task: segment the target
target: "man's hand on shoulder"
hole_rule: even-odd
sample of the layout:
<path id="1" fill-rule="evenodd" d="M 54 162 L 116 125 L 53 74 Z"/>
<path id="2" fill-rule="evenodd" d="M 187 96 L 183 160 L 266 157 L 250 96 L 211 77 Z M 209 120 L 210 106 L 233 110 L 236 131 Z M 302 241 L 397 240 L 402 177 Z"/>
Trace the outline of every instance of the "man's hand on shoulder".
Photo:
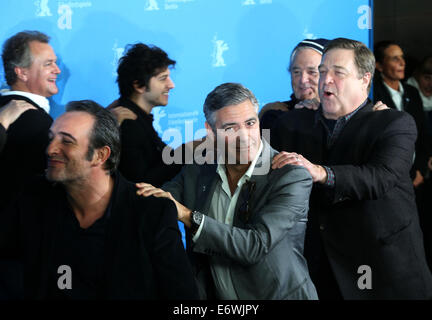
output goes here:
<path id="1" fill-rule="evenodd" d="M 301 101 L 294 106 L 295 109 L 299 109 L 306 108 L 312 110 L 316 110 L 319 108 L 320 102 L 315 98 L 313 99 L 308 99 Z"/>
<path id="2" fill-rule="evenodd" d="M 378 111 L 390 109 L 388 106 L 381 101 L 377 101 L 375 105 L 373 106 L 372 110 L 374 111 Z"/>
<path id="3" fill-rule="evenodd" d="M 283 151 L 276 155 L 275 155 L 272 161 L 272 169 L 277 169 L 282 167 L 288 164 L 301 166 L 308 170 L 312 177 L 314 182 L 325 183 L 327 179 L 327 171 L 322 166 L 313 164 L 301 155 L 293 152 L 290 153 Z"/>
<path id="4" fill-rule="evenodd" d="M 25 101 L 21 100 L 12 100 L 2 108 L 0 110 L 0 122 L 6 130 L 7 130 L 9 126 L 13 123 L 26 111 L 32 109 L 36 109 L 36 107 Z"/>
<path id="5" fill-rule="evenodd" d="M 170 192 L 167 192 L 160 188 L 157 188 L 150 184 L 144 183 L 136 183 L 137 191 L 137 195 L 140 195 L 146 197 L 152 196 L 166 198 L 172 200 L 175 204 L 177 209 L 178 215 L 178 219 L 185 224 L 185 226 L 189 228 L 191 225 L 191 215 L 192 211 L 174 199 Z"/>
<path id="6" fill-rule="evenodd" d="M 137 119 L 137 115 L 132 111 L 129 109 L 122 106 L 119 106 L 109 109 L 116 117 L 119 124 L 120 126 L 124 120 L 133 120 Z"/>

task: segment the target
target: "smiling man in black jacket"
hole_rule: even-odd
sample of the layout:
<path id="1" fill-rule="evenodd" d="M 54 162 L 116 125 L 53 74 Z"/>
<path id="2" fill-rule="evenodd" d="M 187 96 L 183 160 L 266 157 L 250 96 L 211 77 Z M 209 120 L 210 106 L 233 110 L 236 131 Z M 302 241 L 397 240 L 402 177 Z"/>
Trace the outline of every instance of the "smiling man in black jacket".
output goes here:
<path id="1" fill-rule="evenodd" d="M 123 178 L 116 170 L 119 158 L 120 140 L 116 119 L 110 112 L 92 101 L 76 101 L 68 104 L 67 111 L 54 122 L 49 133 L 50 142 L 47 149 L 48 165 L 45 178 L 37 179 L 27 185 L 16 203 L 0 215 L 0 255 L 23 260 L 24 266 L 24 278 L 25 298 L 38 299 L 197 299 L 197 290 L 191 268 L 183 246 L 177 223 L 176 207 L 172 201 L 164 199 L 137 197 L 135 186 Z"/>

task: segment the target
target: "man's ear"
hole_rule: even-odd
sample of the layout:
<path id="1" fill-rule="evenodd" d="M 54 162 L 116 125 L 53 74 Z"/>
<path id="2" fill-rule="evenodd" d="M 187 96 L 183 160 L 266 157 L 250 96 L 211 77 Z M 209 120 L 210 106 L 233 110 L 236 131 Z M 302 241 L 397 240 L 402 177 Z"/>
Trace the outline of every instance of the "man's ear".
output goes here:
<path id="1" fill-rule="evenodd" d="M 14 70 L 16 74 L 18 79 L 24 82 L 26 82 L 28 79 L 28 69 L 26 68 L 19 67 L 15 67 Z"/>
<path id="2" fill-rule="evenodd" d="M 136 80 L 133 83 L 134 90 L 138 93 L 141 94 L 145 92 L 146 91 L 146 87 L 144 86 L 140 86 Z"/>
<path id="3" fill-rule="evenodd" d="M 211 139 L 215 140 L 215 134 L 209 123 L 206 120 L 205 125 L 205 126 L 207 133 L 207 137 L 211 138 Z"/>
<path id="4" fill-rule="evenodd" d="M 365 86 L 365 88 L 367 88 L 369 84 L 372 80 L 371 78 L 371 74 L 370 72 L 366 72 L 363 77 L 363 83 Z"/>
<path id="5" fill-rule="evenodd" d="M 94 150 L 93 161 L 94 166 L 99 166 L 99 165 L 103 166 L 104 164 L 109 158 L 111 154 L 111 150 L 110 147 L 106 146 Z"/>

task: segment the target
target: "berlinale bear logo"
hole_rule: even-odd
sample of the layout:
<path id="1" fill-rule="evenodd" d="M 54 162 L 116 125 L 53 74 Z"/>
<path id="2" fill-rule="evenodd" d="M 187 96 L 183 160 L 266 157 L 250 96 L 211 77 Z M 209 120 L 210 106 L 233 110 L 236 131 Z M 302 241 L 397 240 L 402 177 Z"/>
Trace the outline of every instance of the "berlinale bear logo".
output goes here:
<path id="1" fill-rule="evenodd" d="M 51 12 L 48 6 L 48 0 L 39 0 L 34 2 L 37 7 L 36 16 L 44 17 L 47 16 L 52 16 Z"/>

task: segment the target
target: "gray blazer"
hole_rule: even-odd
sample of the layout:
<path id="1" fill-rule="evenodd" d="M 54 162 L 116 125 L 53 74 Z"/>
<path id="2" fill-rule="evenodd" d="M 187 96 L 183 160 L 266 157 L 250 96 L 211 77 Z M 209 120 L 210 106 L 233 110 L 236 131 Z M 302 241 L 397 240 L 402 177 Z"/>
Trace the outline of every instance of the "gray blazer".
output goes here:
<path id="1" fill-rule="evenodd" d="M 202 298 L 212 298 L 212 280 L 208 264 L 209 256 L 223 257 L 229 265 L 234 287 L 240 299 L 317 299 L 317 293 L 309 276 L 307 264 L 303 254 L 304 239 L 307 217 L 309 197 L 313 181 L 307 170 L 301 167 L 288 165 L 278 170 L 271 170 L 271 160 L 277 152 L 263 140 L 263 150 L 250 181 L 255 181 L 256 187 L 250 200 L 251 213 L 247 221 L 240 216 L 239 207 L 244 201 L 241 193 L 237 202 L 233 223 L 233 227 L 206 216 L 202 230 L 196 242 L 188 241 L 187 247 L 194 265 Z M 171 192 L 175 199 L 190 209 L 199 211 L 205 214 L 209 211 L 212 196 L 219 178 L 216 172 L 217 164 L 192 165 L 185 165 L 183 169 L 174 179 L 163 186 L 163 190 Z M 269 168 L 264 175 L 263 168 Z"/>

